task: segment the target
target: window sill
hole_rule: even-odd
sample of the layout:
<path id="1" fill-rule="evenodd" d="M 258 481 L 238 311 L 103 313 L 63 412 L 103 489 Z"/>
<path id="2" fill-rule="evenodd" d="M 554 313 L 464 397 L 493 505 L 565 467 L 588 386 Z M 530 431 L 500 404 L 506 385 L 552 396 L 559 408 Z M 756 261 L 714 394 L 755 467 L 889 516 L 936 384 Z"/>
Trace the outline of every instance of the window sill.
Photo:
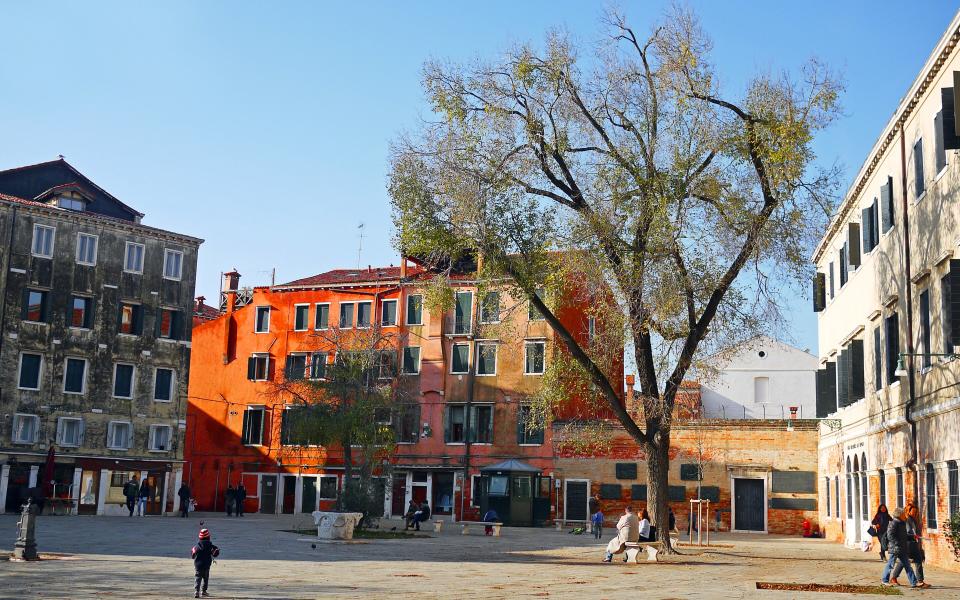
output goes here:
<path id="1" fill-rule="evenodd" d="M 70 395 L 81 396 L 85 395 L 85 392 L 75 392 L 63 390 L 63 394 Z"/>
<path id="2" fill-rule="evenodd" d="M 270 333 L 269 330 L 263 331 L 256 331 L 255 329 L 254 333 L 257 334 L 268 334 Z"/>
<path id="3" fill-rule="evenodd" d="M 132 400 L 133 398 L 133 396 L 126 397 L 118 396 L 114 396 L 116 395 L 110 397 L 113 399 L 126 400 Z"/>
<path id="4" fill-rule="evenodd" d="M 541 376 L 545 373 L 542 372 L 538 372 L 540 373 L 524 373 L 525 376 Z"/>
<path id="5" fill-rule="evenodd" d="M 407 372 L 401 373 L 401 376 L 417 376 L 421 373 L 418 371 L 416 372 Z"/>
<path id="6" fill-rule="evenodd" d="M 395 328 L 399 326 L 396 324 L 381 324 L 381 328 Z"/>
<path id="7" fill-rule="evenodd" d="M 36 440 L 32 441 L 12 441 L 11 443 L 12 445 L 27 446 L 31 446 L 37 444 Z"/>
<path id="8" fill-rule="evenodd" d="M 34 325 L 49 326 L 49 323 L 41 321 L 23 320 L 22 323 Z"/>
<path id="9" fill-rule="evenodd" d="M 541 443 L 519 443 L 518 446 L 523 447 L 541 447 L 545 444 Z"/>
<path id="10" fill-rule="evenodd" d="M 118 332 L 117 336 L 120 336 L 124 338 L 137 338 L 141 337 L 140 334 L 130 333 Z"/>
<path id="11" fill-rule="evenodd" d="M 181 340 L 176 339 L 167 337 L 157 337 L 156 340 L 160 342 L 168 343 L 173 344 L 179 344 Z"/>
<path id="12" fill-rule="evenodd" d="M 148 452 L 151 453 L 155 453 L 159 454 L 162 453 L 164 454 L 169 453 L 169 450 L 163 450 L 149 449 Z"/>
<path id="13" fill-rule="evenodd" d="M 96 263 L 92 263 L 86 262 L 76 261 L 76 265 L 92 267 L 96 267 Z"/>
<path id="14" fill-rule="evenodd" d="M 19 387 L 18 385 L 17 389 L 20 391 L 31 391 L 36 392 L 40 391 L 40 387 L 35 388 Z"/>
<path id="15" fill-rule="evenodd" d="M 308 327 L 303 329 L 295 329 L 291 330 L 294 332 L 298 332 L 300 333 L 309 331 Z"/>
<path id="16" fill-rule="evenodd" d="M 455 372 L 451 371 L 450 374 L 453 375 L 466 375 L 469 373 L 467 372 Z"/>
<path id="17" fill-rule="evenodd" d="M 920 195 L 915 198 L 914 203 L 917 204 L 921 202 L 926 196 L 927 195 L 927 191 L 925 188 L 924 190 Z"/>
<path id="18" fill-rule="evenodd" d="M 496 377 L 498 373 L 477 373 L 476 376 L 479 377 Z"/>
<path id="19" fill-rule="evenodd" d="M 178 282 L 182 280 L 182 277 L 173 277 L 163 276 L 164 281 L 165 280 L 172 281 L 178 281 Z"/>
<path id="20" fill-rule="evenodd" d="M 129 451 L 129 448 L 125 448 L 109 447 L 108 445 L 107 449 L 113 451 Z"/>
<path id="21" fill-rule="evenodd" d="M 263 447 L 262 443 L 258 444 L 243 444 L 244 447 Z"/>
<path id="22" fill-rule="evenodd" d="M 70 331 L 75 332 L 88 332 L 92 331 L 92 328 L 90 327 L 75 326 L 71 325 L 72 326 L 69 326 Z"/>
<path id="23" fill-rule="evenodd" d="M 445 445 L 452 446 L 464 446 L 465 444 L 465 442 L 445 442 Z"/>
<path id="24" fill-rule="evenodd" d="M 152 401 L 156 403 L 169 404 L 173 402 L 173 400 L 172 399 L 168 400 L 154 398 Z"/>
<path id="25" fill-rule="evenodd" d="M 143 271 L 141 270 L 137 271 L 133 270 L 129 270 L 123 269 L 123 273 L 127 274 L 136 275 L 142 275 Z"/>
<path id="26" fill-rule="evenodd" d="M 409 323 L 409 322 L 405 324 L 408 326 L 418 327 L 423 326 L 423 324 L 422 322 L 418 323 Z"/>
<path id="27" fill-rule="evenodd" d="M 934 183 L 936 183 L 944 176 L 948 169 L 949 165 L 949 163 L 945 164 L 943 168 L 935 175 L 934 179 Z"/>
<path id="28" fill-rule="evenodd" d="M 52 255 L 46 256 L 48 255 L 43 255 L 31 253 L 31 257 L 35 258 L 52 259 Z"/>

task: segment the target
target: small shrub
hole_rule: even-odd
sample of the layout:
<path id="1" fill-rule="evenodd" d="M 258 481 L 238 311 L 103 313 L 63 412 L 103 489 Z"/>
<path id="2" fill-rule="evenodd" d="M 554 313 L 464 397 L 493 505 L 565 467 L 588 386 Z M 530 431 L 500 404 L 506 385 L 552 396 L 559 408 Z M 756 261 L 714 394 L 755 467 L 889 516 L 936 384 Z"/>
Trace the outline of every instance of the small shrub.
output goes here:
<path id="1" fill-rule="evenodd" d="M 953 552 L 956 560 L 960 560 L 960 511 L 952 515 L 944 524 L 945 537 Z"/>

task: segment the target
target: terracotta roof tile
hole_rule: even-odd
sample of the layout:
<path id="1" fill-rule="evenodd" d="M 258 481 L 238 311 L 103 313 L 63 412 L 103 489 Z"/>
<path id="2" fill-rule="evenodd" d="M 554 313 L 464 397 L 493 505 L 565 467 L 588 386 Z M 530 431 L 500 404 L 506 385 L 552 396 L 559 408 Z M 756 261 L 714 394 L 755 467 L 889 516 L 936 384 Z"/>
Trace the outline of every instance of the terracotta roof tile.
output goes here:
<path id="1" fill-rule="evenodd" d="M 387 266 L 362 269 L 337 269 L 295 280 L 282 284 L 276 287 L 308 287 L 341 284 L 366 283 L 381 281 L 396 281 L 400 279 L 400 266 Z M 408 268 L 408 276 L 415 276 L 423 271 L 419 268 Z"/>

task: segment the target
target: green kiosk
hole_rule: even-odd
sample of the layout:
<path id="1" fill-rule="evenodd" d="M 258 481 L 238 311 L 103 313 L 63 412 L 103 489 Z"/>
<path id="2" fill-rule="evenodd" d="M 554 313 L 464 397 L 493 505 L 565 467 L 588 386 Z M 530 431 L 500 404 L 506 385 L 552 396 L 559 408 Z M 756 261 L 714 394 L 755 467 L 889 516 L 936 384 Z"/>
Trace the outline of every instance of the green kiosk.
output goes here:
<path id="1" fill-rule="evenodd" d="M 515 459 L 509 459 L 498 463 L 481 468 L 476 490 L 478 497 L 481 517 L 491 508 L 496 511 L 504 525 L 513 526 L 541 526 L 549 517 L 551 486 L 551 477 L 542 475 L 540 470 L 522 461 Z"/>

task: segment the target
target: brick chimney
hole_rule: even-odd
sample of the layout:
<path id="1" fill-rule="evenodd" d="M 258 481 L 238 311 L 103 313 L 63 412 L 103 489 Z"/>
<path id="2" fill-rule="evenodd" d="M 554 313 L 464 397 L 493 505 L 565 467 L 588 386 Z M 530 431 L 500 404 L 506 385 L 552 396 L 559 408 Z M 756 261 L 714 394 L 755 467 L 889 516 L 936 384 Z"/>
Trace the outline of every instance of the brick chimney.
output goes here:
<path id="1" fill-rule="evenodd" d="M 401 255 L 400 260 L 400 278 L 407 278 L 407 258 L 405 255 Z"/>
<path id="2" fill-rule="evenodd" d="M 626 387 L 625 404 L 628 413 L 632 413 L 636 409 L 635 404 L 634 391 L 635 377 L 632 373 L 625 376 Z"/>
<path id="3" fill-rule="evenodd" d="M 223 274 L 223 283 L 222 292 L 226 298 L 226 313 L 232 313 L 235 309 L 237 292 L 241 275 L 235 269 Z"/>
<path id="4" fill-rule="evenodd" d="M 198 296 L 195 300 L 195 307 L 194 309 L 196 313 L 200 313 L 205 302 L 205 296 Z"/>

